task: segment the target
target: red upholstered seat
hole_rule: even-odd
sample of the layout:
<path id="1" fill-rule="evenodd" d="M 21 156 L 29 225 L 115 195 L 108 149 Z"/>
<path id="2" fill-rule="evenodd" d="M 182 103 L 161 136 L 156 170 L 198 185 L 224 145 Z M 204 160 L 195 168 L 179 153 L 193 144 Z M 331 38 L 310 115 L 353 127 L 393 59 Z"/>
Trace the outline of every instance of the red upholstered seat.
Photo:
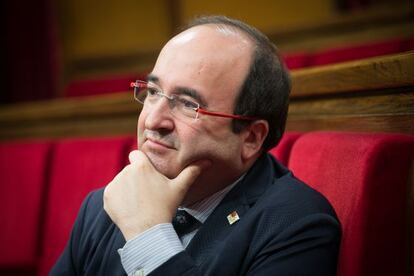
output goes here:
<path id="1" fill-rule="evenodd" d="M 290 158 L 289 166 L 296 176 L 324 194 L 334 206 L 342 225 L 343 235 L 338 270 L 338 275 L 342 276 L 397 275 L 406 275 L 406 247 L 408 243 L 406 239 L 406 216 L 405 212 L 408 180 L 414 156 L 414 137 L 395 134 L 369 134 L 320 132 L 307 134 L 300 137 L 293 146 Z"/>
<path id="2" fill-rule="evenodd" d="M 104 186 L 111 181 L 116 174 L 123 168 L 127 160 L 127 155 L 131 144 L 134 138 L 124 137 L 122 138 L 111 138 L 64 140 L 57 143 L 53 159 L 53 165 L 51 169 L 51 173 L 50 188 L 48 196 L 49 200 L 47 206 L 46 220 L 44 232 L 44 240 L 42 248 L 40 275 L 46 275 L 62 252 L 67 241 L 73 224 L 82 201 L 91 190 Z"/>
<path id="3" fill-rule="evenodd" d="M 270 153 L 283 164 L 287 166 L 291 150 L 295 141 L 303 134 L 296 132 L 286 132 L 277 146 L 271 149 L 269 152 Z"/>
<path id="4" fill-rule="evenodd" d="M 282 56 L 287 67 L 287 68 L 292 69 L 296 69 L 303 68 L 309 66 L 310 58 L 310 54 L 308 53 L 294 53 L 290 54 L 286 54 Z"/>
<path id="5" fill-rule="evenodd" d="M 120 76 L 107 76 L 103 78 L 90 79 L 78 80 L 73 81 L 67 85 L 64 94 L 66 97 L 83 96 L 88 96 L 92 95 L 105 94 L 117 92 L 124 92 L 130 90 L 130 83 L 138 79 L 145 79 L 145 76 L 127 75 L 122 75 Z"/>
<path id="6" fill-rule="evenodd" d="M 408 40 L 406 44 L 406 48 L 405 50 L 409 51 L 413 51 L 414 49 L 414 38 L 412 38 Z"/>
<path id="7" fill-rule="evenodd" d="M 39 252 L 39 239 L 40 231 L 39 226 L 42 221 L 43 205 L 45 198 L 44 193 L 47 187 L 46 177 L 48 172 L 49 160 L 52 144 L 47 142 L 26 142 L 22 143 L 4 143 L 0 144 L 0 200 L 1 204 L 0 213 L 2 224 L 0 228 L 0 275 L 20 275 L 20 272 L 33 273 Z"/>
<path id="8" fill-rule="evenodd" d="M 311 57 L 309 62 L 311 66 L 323 65 L 366 58 L 377 56 L 398 53 L 403 51 L 403 40 L 390 40 L 392 41 L 377 42 L 354 46 L 351 47 L 347 46 L 348 47 L 335 48 L 320 52 L 315 54 Z"/>

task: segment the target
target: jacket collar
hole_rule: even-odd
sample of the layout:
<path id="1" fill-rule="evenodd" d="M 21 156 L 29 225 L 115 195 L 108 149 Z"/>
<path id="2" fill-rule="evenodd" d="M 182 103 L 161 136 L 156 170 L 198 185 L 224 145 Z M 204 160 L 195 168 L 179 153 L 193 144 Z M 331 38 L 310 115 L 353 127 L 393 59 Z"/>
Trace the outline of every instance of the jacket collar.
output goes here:
<path id="1" fill-rule="evenodd" d="M 224 198 L 208 218 L 189 244 L 186 250 L 196 261 L 199 266 L 212 254 L 216 244 L 226 237 L 233 227 L 229 222 L 226 216 L 235 211 L 242 221 L 244 215 L 248 210 L 267 189 L 273 182 L 275 177 L 280 177 L 289 171 L 281 165 L 269 154 L 265 153 L 257 160 L 247 173 L 243 180 L 234 187 Z"/>

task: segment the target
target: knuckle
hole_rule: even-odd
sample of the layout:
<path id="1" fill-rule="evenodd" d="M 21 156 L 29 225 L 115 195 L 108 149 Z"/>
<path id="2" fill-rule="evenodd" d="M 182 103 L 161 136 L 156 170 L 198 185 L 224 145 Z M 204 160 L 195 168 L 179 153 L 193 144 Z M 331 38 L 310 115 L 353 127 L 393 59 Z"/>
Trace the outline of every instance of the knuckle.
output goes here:
<path id="1" fill-rule="evenodd" d="M 109 189 L 109 185 L 107 185 L 104 190 L 103 194 L 103 198 L 104 204 L 109 198 L 109 193 L 110 193 Z"/>

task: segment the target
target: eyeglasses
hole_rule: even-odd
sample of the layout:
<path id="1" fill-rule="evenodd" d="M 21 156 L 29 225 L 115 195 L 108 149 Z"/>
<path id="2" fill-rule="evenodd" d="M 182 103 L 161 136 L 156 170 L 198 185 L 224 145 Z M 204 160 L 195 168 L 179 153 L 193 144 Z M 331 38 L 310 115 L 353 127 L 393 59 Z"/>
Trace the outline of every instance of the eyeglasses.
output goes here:
<path id="1" fill-rule="evenodd" d="M 131 82 L 130 87 L 134 89 L 134 96 L 135 100 L 144 105 L 151 106 L 157 103 L 162 97 L 168 100 L 170 109 L 173 114 L 190 118 L 198 119 L 200 113 L 201 114 L 219 117 L 229 118 L 248 121 L 257 120 L 257 118 L 253 117 L 223 113 L 209 111 L 204 109 L 200 108 L 200 104 L 196 102 L 190 97 L 186 95 L 166 95 L 157 85 L 143 81 L 138 80 L 134 82 Z"/>

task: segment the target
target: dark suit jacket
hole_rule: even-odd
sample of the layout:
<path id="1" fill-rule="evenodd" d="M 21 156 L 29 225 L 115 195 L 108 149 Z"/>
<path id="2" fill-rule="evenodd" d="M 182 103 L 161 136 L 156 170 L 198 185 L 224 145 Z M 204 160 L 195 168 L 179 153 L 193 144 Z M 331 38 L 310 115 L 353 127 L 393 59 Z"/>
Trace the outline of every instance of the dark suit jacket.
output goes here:
<path id="1" fill-rule="evenodd" d="M 318 275 L 335 275 L 341 233 L 339 223 L 331 206 L 323 196 L 298 180 L 284 167 L 267 154 L 263 154 L 240 183 L 233 188 L 208 218 L 190 243 L 186 250 L 174 256 L 150 274 L 152 275 Z M 103 209 L 102 189 L 90 194 L 83 203 L 66 248 L 51 272 L 52 275 L 125 275 L 117 250 L 126 243 L 121 232 L 111 221 Z M 240 220 L 231 226 L 226 217 L 234 211 L 238 213 Z"/>

